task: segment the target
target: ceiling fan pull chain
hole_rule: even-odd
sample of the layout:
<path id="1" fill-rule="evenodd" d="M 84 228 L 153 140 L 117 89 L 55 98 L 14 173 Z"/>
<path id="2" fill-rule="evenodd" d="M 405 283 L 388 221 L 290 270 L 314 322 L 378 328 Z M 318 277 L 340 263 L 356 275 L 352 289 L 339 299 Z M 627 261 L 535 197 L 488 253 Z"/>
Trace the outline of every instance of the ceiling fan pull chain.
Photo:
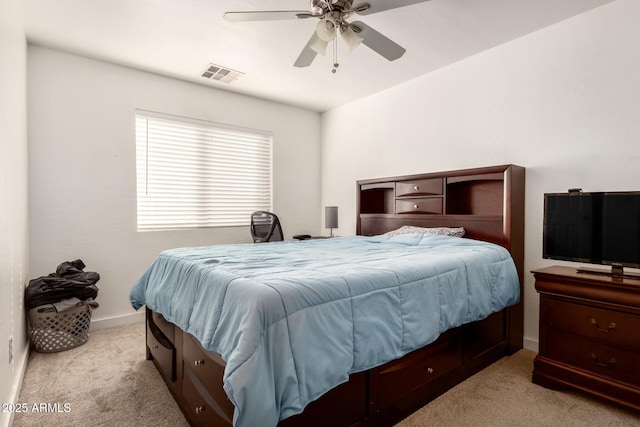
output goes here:
<path id="1" fill-rule="evenodd" d="M 333 39 L 333 68 L 331 72 L 335 74 L 339 66 L 337 58 L 337 37 Z"/>

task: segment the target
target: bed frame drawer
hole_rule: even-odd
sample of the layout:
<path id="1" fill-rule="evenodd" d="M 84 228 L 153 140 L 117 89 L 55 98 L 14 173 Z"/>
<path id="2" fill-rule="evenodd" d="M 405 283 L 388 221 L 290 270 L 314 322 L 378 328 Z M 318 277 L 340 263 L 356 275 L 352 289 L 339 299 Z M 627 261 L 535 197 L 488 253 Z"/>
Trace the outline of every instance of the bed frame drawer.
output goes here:
<path id="1" fill-rule="evenodd" d="M 183 343 L 183 359 L 185 367 L 185 372 L 188 369 L 193 376 L 198 379 L 208 394 L 212 396 L 216 402 L 225 402 L 214 407 L 219 417 L 231 420 L 233 416 L 234 407 L 228 398 L 220 380 L 223 376 L 225 364 L 221 357 L 216 353 L 205 351 L 194 337 L 185 332 Z"/>
<path id="2" fill-rule="evenodd" d="M 464 361 L 466 362 L 481 356 L 489 351 L 502 351 L 507 346 L 506 325 L 507 325 L 506 314 L 503 310 L 492 314 L 486 318 L 463 326 L 464 332 L 464 339 L 463 343 L 464 353 Z"/>
<path id="3" fill-rule="evenodd" d="M 149 321 L 153 323 L 163 334 L 175 347 L 175 329 L 174 325 L 166 320 L 162 315 L 151 310 L 148 310 Z"/>
<path id="4" fill-rule="evenodd" d="M 376 385 L 372 391 L 376 407 L 382 407 L 387 406 L 400 399 L 405 395 L 427 384 L 445 374 L 462 365 L 462 346 L 460 336 L 456 335 L 428 347 L 418 350 L 397 362 L 392 362 L 383 366 L 372 375 L 372 384 Z"/>
<path id="5" fill-rule="evenodd" d="M 146 334 L 148 350 L 157 368 L 167 383 L 173 383 L 176 379 L 176 362 L 175 364 L 176 356 L 175 349 L 172 344 L 152 322 L 148 322 Z"/>
<path id="6" fill-rule="evenodd" d="M 183 374 L 183 382 L 182 389 L 185 402 L 187 415 L 192 425 L 201 426 L 224 427 L 232 427 L 232 416 L 230 417 L 220 410 L 190 367 L 185 367 Z"/>
<path id="7" fill-rule="evenodd" d="M 348 382 L 342 384 L 332 389 L 321 398 L 310 403 L 305 409 L 303 414 L 295 415 L 280 421 L 277 427 L 299 427 L 356 426 L 360 426 L 359 421 L 366 418 L 368 405 L 367 396 L 368 375 L 365 371 L 350 375 Z"/>

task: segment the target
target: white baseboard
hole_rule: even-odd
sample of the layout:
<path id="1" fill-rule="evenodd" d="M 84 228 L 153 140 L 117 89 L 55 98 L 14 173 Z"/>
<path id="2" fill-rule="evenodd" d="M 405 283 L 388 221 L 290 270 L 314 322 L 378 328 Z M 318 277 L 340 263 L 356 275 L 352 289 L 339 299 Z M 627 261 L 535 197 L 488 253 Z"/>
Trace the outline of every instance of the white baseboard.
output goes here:
<path id="1" fill-rule="evenodd" d="M 141 310 L 135 313 L 119 316 L 112 317 L 92 320 L 90 324 L 90 332 L 93 331 L 127 325 L 140 322 L 144 322 L 145 318 L 145 310 Z"/>
<path id="2" fill-rule="evenodd" d="M 539 350 L 539 345 L 538 341 L 532 339 L 524 338 L 523 341 L 523 348 L 529 350 L 533 351 L 537 353 Z"/>
<path id="3" fill-rule="evenodd" d="M 25 374 L 30 352 L 30 345 L 28 345 L 26 350 L 23 355 L 22 359 L 17 366 L 20 372 L 19 377 L 17 383 L 12 388 L 13 396 L 10 396 L 9 402 L 18 402 Z M 10 412 L 7 417 L 0 417 L 0 426 L 5 427 L 10 427 L 13 422 L 14 413 Z"/>

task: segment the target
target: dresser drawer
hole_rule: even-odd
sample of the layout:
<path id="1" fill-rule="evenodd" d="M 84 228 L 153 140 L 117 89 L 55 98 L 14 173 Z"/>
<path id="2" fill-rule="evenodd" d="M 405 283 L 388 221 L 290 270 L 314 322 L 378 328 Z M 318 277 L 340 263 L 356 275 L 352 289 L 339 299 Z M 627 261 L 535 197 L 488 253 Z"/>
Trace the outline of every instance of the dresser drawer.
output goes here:
<path id="1" fill-rule="evenodd" d="M 157 368 L 168 384 L 176 380 L 175 360 L 176 358 L 175 349 L 172 344 L 152 322 L 147 322 L 147 332 L 146 330 L 147 345 Z"/>
<path id="2" fill-rule="evenodd" d="M 219 409 L 200 381 L 190 367 L 184 368 L 183 387 L 183 394 L 186 405 L 186 411 L 191 422 L 197 426 L 228 427 L 232 427 L 232 414 L 229 418 L 224 412 Z"/>
<path id="3" fill-rule="evenodd" d="M 151 315 L 150 316 L 151 320 L 162 332 L 169 340 L 173 344 L 175 345 L 175 328 L 173 324 L 164 319 L 164 317 L 159 313 L 153 312 L 155 311 L 150 311 Z"/>
<path id="4" fill-rule="evenodd" d="M 396 200 L 396 213 L 400 214 L 407 213 L 415 213 L 442 214 L 443 208 L 442 198 L 435 197 L 433 198 L 415 198 L 403 200 Z"/>
<path id="5" fill-rule="evenodd" d="M 629 351 L 602 343 L 585 339 L 579 336 L 569 334 L 558 331 L 550 330 L 548 336 L 548 357 L 562 363 L 622 382 L 626 382 L 630 384 L 640 384 L 640 353 Z"/>
<path id="6" fill-rule="evenodd" d="M 398 400 L 407 394 L 425 385 L 462 364 L 462 349 L 460 337 L 456 336 L 449 339 L 415 352 L 401 361 L 383 366 L 375 375 L 376 390 L 372 390 L 372 395 L 376 397 L 376 403 L 378 407 L 384 407 Z"/>
<path id="7" fill-rule="evenodd" d="M 223 388 L 222 380 L 225 366 L 224 362 L 217 353 L 210 352 L 206 352 L 195 338 L 185 332 L 183 344 L 183 359 L 185 367 L 188 367 L 192 373 L 199 381 L 210 395 L 213 396 L 216 402 L 223 402 L 214 408 L 220 412 L 218 416 L 232 420 L 234 407 L 229 400 Z"/>
<path id="8" fill-rule="evenodd" d="M 428 195 L 443 195 L 443 178 L 436 178 L 434 179 L 429 179 L 412 181 L 396 182 L 396 197 Z"/>
<path id="9" fill-rule="evenodd" d="M 640 316 L 627 313 L 567 302 L 552 298 L 547 298 L 545 308 L 547 314 L 546 322 L 549 327 L 620 346 L 628 347 L 640 351 Z"/>

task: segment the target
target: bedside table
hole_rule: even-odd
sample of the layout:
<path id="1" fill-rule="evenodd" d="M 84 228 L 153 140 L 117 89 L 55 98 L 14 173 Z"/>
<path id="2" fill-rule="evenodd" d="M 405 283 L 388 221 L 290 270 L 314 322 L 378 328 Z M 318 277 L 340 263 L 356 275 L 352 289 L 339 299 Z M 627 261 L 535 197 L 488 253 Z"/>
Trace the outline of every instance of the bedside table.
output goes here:
<path id="1" fill-rule="evenodd" d="M 536 289 L 540 296 L 539 335 L 539 354 L 534 358 L 533 382 L 550 389 L 573 388 L 633 409 L 640 410 L 640 279 L 583 273 L 578 273 L 575 268 L 554 266 L 533 271 Z"/>
<path id="2" fill-rule="evenodd" d="M 300 240 L 304 240 L 321 239 L 325 239 L 330 237 L 325 236 L 321 236 L 301 235 L 295 235 L 294 234 L 293 239 Z"/>

